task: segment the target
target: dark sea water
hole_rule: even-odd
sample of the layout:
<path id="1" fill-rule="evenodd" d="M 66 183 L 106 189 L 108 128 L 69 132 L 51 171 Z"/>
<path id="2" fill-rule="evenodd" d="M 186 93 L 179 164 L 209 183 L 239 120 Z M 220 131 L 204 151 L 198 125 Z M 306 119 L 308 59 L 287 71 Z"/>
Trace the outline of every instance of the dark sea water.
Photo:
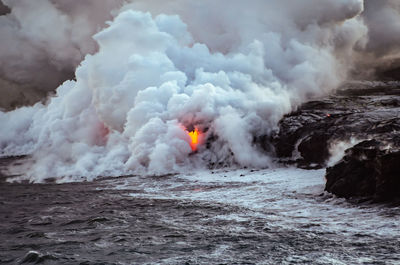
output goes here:
<path id="1" fill-rule="evenodd" d="M 0 185 L 0 264 L 7 264 L 400 264 L 400 245 L 399 208 L 379 205 L 355 205 L 323 193 L 323 171 L 308 171 L 293 169 L 278 169 L 258 171 L 242 170 L 208 171 L 160 177 L 131 176 L 98 180 L 93 182 L 54 184 L 13 184 L 2 181 Z"/>

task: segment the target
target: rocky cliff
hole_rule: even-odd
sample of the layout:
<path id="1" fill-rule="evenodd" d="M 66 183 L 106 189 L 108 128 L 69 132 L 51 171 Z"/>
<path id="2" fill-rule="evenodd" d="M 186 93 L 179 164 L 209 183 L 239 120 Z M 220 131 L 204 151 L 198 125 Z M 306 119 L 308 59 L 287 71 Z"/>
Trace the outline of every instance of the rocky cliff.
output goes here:
<path id="1" fill-rule="evenodd" d="M 326 190 L 342 197 L 363 197 L 372 198 L 376 201 L 386 201 L 400 198 L 400 82 L 364 82 L 347 84 L 333 95 L 324 99 L 312 101 L 303 105 L 296 111 L 285 116 L 279 124 L 279 130 L 271 137 L 276 153 L 282 162 L 294 164 L 302 168 L 322 168 L 327 167 L 326 180 L 327 178 Z M 340 150 L 337 146 L 348 147 L 340 161 L 332 161 L 332 157 L 337 157 Z"/>

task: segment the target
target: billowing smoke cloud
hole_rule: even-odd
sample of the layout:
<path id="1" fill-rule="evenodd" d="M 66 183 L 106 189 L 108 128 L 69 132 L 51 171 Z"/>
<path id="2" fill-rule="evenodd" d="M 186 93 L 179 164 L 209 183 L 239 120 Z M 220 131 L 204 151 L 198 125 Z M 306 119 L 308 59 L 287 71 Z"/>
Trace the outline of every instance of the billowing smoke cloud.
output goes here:
<path id="1" fill-rule="evenodd" d="M 0 102 L 0 108 L 10 109 L 23 104 L 32 104 L 45 97 L 48 92 L 53 90 L 65 80 L 72 78 L 75 69 L 86 54 L 96 52 L 97 46 L 91 36 L 104 26 L 105 21 L 112 18 L 110 11 L 119 7 L 118 3 L 123 1 L 107 0 L 88 0 L 80 1 L 78 5 L 76 1 L 37 0 L 33 1 L 25 0 L 2 0 L 6 6 L 2 5 L 1 9 L 7 14 L 0 16 Z M 6 7 L 10 9 L 8 15 Z"/>
<path id="2" fill-rule="evenodd" d="M 163 174 L 212 165 L 232 165 L 262 167 L 270 165 L 269 154 L 254 140 L 269 134 L 282 116 L 309 98 L 327 93 L 343 82 L 358 59 L 357 54 L 371 49 L 368 29 L 361 14 L 364 7 L 362 0 L 334 0 L 322 2 L 315 0 L 295 1 L 210 1 L 136 1 L 126 4 L 118 11 L 114 11 L 115 19 L 104 29 L 93 36 L 95 43 L 88 37 L 108 14 L 105 10 L 115 9 L 115 0 L 107 8 L 96 11 L 93 18 L 84 16 L 86 8 L 97 6 L 97 0 L 78 8 L 74 1 L 35 1 L 30 19 L 35 21 L 26 25 L 30 38 L 28 43 L 15 48 L 15 52 L 25 51 L 30 55 L 37 52 L 35 43 L 48 45 L 45 54 L 61 69 L 73 67 L 84 54 L 98 51 L 92 55 L 87 55 L 75 72 L 76 80 L 66 82 L 57 88 L 57 93 L 44 104 L 21 108 L 8 113 L 0 112 L 0 147 L 4 155 L 27 153 L 33 154 L 33 163 L 21 178 L 38 181 L 57 176 L 59 180 L 74 180 L 78 177 L 89 179 L 101 175 L 118 175 L 132 173 Z M 36 21 L 39 10 L 46 10 L 55 25 L 62 25 L 65 29 L 50 37 L 52 30 L 34 34 L 43 30 L 43 25 Z M 192 153 L 186 128 L 197 128 L 204 133 L 204 141 L 196 153 Z M 4 2 L 13 9 L 6 19 L 16 19 L 18 8 L 32 2 L 20 0 Z M 26 64 L 17 65 L 15 69 L 31 69 L 36 59 L 28 57 Z M 20 80 L 25 75 L 10 71 L 6 78 Z M 46 82 L 46 76 L 40 76 L 37 82 Z M 30 20 L 24 17 L 18 20 Z"/>
<path id="3" fill-rule="evenodd" d="M 363 17 L 368 29 L 366 49 L 369 52 L 373 53 L 378 56 L 399 56 L 400 50 L 400 2 L 396 0 L 384 0 L 380 1 L 365 1 L 365 9 L 363 13 Z"/>

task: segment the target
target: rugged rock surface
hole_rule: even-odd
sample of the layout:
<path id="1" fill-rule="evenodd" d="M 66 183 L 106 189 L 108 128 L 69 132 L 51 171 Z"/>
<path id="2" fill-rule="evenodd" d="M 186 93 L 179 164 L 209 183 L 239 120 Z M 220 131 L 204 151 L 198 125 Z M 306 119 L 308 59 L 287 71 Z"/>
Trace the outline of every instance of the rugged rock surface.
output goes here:
<path id="1" fill-rule="evenodd" d="M 313 167 L 324 168 L 330 156 L 330 147 L 338 141 L 346 141 L 352 138 L 360 140 L 373 139 L 390 141 L 392 137 L 400 133 L 400 83 L 366 83 L 362 84 L 349 84 L 328 98 L 303 104 L 298 110 L 287 115 L 282 119 L 279 125 L 279 131 L 271 137 L 278 157 L 306 168 Z"/>
<path id="2" fill-rule="evenodd" d="M 326 190 L 339 196 L 347 198 L 356 196 L 361 197 L 371 197 L 376 201 L 388 201 L 400 199 L 400 149 L 396 148 L 389 148 L 387 143 L 381 142 L 374 140 L 368 140 L 360 143 L 346 151 L 346 155 L 339 163 L 332 167 L 327 168 L 326 179 L 327 179 Z M 395 141 L 400 141 L 399 136 Z"/>
<path id="3" fill-rule="evenodd" d="M 400 83 L 392 82 L 380 83 L 354 83 L 346 85 L 329 98 L 310 102 L 303 105 L 296 111 L 285 116 L 279 124 L 279 131 L 272 136 L 272 141 L 277 155 L 282 162 L 294 164 L 302 168 L 322 168 L 328 166 L 329 158 L 336 153 L 335 147 L 341 143 L 349 148 L 346 152 L 344 158 L 336 165 L 327 169 L 327 181 L 326 190 L 342 197 L 367 196 L 379 201 L 390 200 L 400 196 Z M 349 142 L 360 143 L 353 147 Z"/>

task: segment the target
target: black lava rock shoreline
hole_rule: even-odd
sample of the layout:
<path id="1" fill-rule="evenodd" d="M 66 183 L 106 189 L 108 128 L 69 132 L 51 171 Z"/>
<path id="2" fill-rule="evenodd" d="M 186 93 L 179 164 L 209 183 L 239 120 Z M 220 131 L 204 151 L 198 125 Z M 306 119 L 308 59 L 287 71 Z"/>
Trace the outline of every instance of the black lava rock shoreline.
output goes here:
<path id="1" fill-rule="evenodd" d="M 325 190 L 340 197 L 349 198 L 364 198 L 379 202 L 399 200 L 400 196 L 400 82 L 365 82 L 346 84 L 334 94 L 324 99 L 312 101 L 304 104 L 296 111 L 285 116 L 279 123 L 279 131 L 273 134 L 271 140 L 275 148 L 276 154 L 283 163 L 294 164 L 301 168 L 312 169 L 327 167 L 326 176 L 327 181 Z M 328 161 L 334 153 L 334 147 L 341 143 L 349 146 L 341 160 L 332 165 Z"/>

